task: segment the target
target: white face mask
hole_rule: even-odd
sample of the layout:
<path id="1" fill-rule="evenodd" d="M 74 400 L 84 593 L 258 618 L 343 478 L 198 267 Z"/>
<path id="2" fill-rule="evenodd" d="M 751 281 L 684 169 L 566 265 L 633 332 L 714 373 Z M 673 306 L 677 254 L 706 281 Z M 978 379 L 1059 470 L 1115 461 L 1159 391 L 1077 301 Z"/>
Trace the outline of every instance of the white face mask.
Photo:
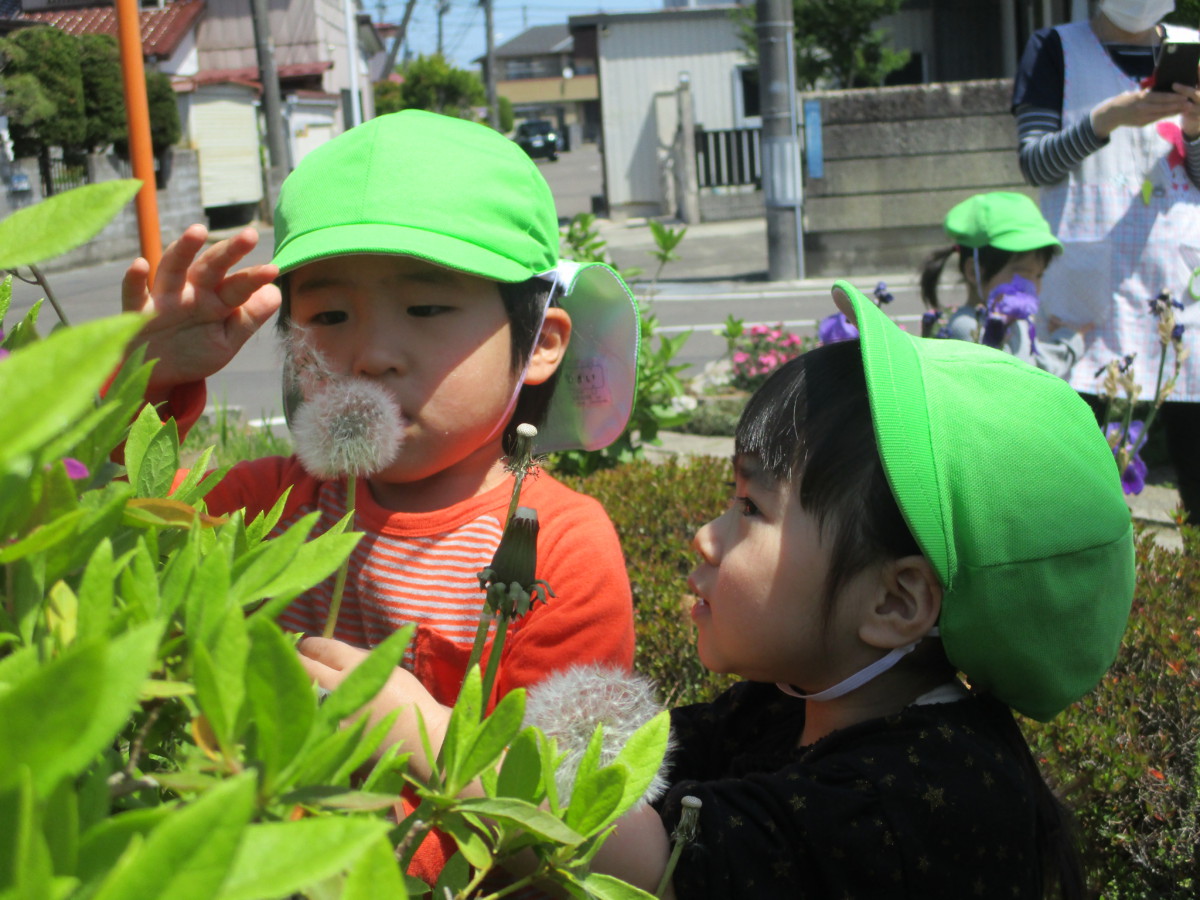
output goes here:
<path id="1" fill-rule="evenodd" d="M 1137 33 L 1145 31 L 1153 27 L 1167 14 L 1175 9 L 1175 0 L 1101 0 L 1098 10 L 1118 28 L 1129 33 Z"/>

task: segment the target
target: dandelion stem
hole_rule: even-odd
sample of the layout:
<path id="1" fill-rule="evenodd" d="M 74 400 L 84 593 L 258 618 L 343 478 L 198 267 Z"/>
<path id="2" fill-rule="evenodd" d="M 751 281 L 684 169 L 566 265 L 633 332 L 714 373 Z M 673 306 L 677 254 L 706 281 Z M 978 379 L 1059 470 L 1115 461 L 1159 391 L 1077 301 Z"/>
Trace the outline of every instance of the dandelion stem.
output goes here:
<path id="1" fill-rule="evenodd" d="M 337 574 L 327 620 L 323 632 L 323 637 L 332 638 L 335 632 L 348 574 L 350 556 L 347 556 L 340 567 Z M 347 511 L 350 518 L 350 529 L 354 530 L 355 522 L 356 476 L 352 471 L 347 477 Z"/>
<path id="2" fill-rule="evenodd" d="M 655 897 L 661 897 L 670 882 L 684 846 L 693 841 L 697 836 L 699 824 L 698 818 L 702 802 L 699 798 L 689 795 L 682 798 L 681 804 L 682 808 L 679 821 L 673 833 L 673 847 L 665 870 L 655 893 Z"/>
<path id="3" fill-rule="evenodd" d="M 509 617 L 502 612 L 498 618 L 497 634 L 488 660 L 482 683 L 482 700 L 484 709 L 488 708 L 494 683 L 496 676 L 503 646 L 509 624 Z"/>

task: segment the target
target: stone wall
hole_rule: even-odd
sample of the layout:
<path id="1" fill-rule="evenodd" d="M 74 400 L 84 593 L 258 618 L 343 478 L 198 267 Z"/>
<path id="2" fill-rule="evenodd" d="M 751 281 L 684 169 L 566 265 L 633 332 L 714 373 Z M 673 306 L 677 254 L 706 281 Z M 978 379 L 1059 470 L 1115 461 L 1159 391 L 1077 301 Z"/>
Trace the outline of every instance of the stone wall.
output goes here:
<path id="1" fill-rule="evenodd" d="M 1014 190 L 1036 195 L 1022 180 L 1017 160 L 1015 122 L 1009 111 L 1011 80 L 1005 79 L 803 94 L 800 99 L 821 101 L 824 178 L 805 177 L 805 265 L 808 275 L 850 275 L 874 272 L 914 272 L 928 250 L 948 243 L 940 224 L 948 208 L 977 191 Z"/>
<path id="2" fill-rule="evenodd" d="M 192 223 L 207 221 L 201 202 L 198 154 L 194 149 L 173 148 L 163 158 L 162 186 L 157 191 L 159 226 L 164 248 Z M 57 271 L 117 260 L 132 260 L 141 254 L 135 203 L 130 202 L 92 241 L 41 265 L 44 271 Z M 41 183 L 36 159 L 20 159 L 12 164 L 13 170 L 25 173 L 30 190 L 0 192 L 0 218 L 19 208 L 42 200 Z M 113 156 L 91 155 L 87 161 L 89 182 L 96 183 L 130 177 L 127 164 Z"/>

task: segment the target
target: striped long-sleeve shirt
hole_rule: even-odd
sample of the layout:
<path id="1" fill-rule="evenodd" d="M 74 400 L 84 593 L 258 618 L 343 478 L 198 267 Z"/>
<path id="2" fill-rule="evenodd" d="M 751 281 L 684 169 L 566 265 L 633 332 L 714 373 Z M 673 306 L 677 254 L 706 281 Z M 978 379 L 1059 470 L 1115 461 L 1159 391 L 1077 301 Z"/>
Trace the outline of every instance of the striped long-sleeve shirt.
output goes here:
<path id="1" fill-rule="evenodd" d="M 1097 135 L 1089 117 L 1066 129 L 1062 128 L 1062 111 L 1064 67 L 1061 39 L 1053 29 L 1044 29 L 1035 33 L 1027 45 L 1014 83 L 1013 108 L 1017 125 L 1020 167 L 1027 182 L 1038 187 L 1059 183 L 1089 155 L 1107 145 L 1108 140 Z M 1146 46 L 1109 43 L 1106 48 L 1116 65 L 1131 78 L 1139 81 L 1153 72 L 1153 48 Z M 1185 168 L 1191 182 L 1200 189 L 1200 141 L 1185 141 L 1183 147 Z"/>

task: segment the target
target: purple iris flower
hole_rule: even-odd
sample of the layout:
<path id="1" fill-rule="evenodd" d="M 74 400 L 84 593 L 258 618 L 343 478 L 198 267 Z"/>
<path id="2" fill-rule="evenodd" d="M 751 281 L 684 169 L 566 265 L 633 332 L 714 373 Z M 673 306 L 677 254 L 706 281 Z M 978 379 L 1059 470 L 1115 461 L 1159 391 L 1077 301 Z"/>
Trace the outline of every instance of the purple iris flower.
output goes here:
<path id="1" fill-rule="evenodd" d="M 859 335 L 858 329 L 850 323 L 844 313 L 838 312 L 823 318 L 818 326 L 818 336 L 823 345 L 842 341 L 856 339 Z"/>
<path id="2" fill-rule="evenodd" d="M 1141 441 L 1144 425 L 1141 420 L 1132 420 L 1123 446 L 1131 453 L 1129 463 L 1121 474 L 1122 487 L 1125 495 L 1140 494 L 1144 488 L 1147 471 L 1147 466 L 1140 456 Z M 1113 422 L 1106 427 L 1106 436 L 1111 440 L 1121 432 L 1121 423 Z M 1123 445 L 1119 442 L 1113 449 L 1114 458 L 1118 456 Z"/>
<path id="3" fill-rule="evenodd" d="M 886 282 L 880 280 L 876 286 L 873 293 L 878 304 L 885 304 L 893 302 L 894 296 L 887 288 Z"/>
<path id="4" fill-rule="evenodd" d="M 1039 306 L 1036 286 L 1029 280 L 1020 275 L 1014 275 L 1011 281 L 998 286 L 990 292 L 987 305 L 989 311 L 1007 317 L 1011 320 L 1022 319 L 1029 320 L 1037 313 Z"/>
<path id="5" fill-rule="evenodd" d="M 68 475 L 72 480 L 76 480 L 88 477 L 90 473 L 87 467 L 81 462 L 73 458 L 65 457 L 63 461 L 65 467 Z"/>
<path id="6" fill-rule="evenodd" d="M 1177 342 L 1181 341 L 1185 330 L 1185 325 L 1180 323 L 1175 325 L 1172 330 L 1172 334 L 1171 336 L 1173 341 Z"/>

